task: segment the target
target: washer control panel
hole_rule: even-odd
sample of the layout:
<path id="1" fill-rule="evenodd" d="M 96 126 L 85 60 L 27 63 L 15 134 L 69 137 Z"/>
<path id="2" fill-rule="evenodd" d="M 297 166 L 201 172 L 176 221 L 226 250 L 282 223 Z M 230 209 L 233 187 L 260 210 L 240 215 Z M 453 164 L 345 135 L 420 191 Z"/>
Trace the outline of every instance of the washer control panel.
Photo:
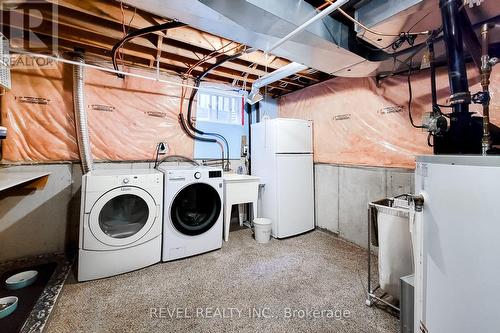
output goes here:
<path id="1" fill-rule="evenodd" d="M 185 169 L 184 168 L 167 170 L 165 173 L 167 181 L 174 182 L 181 182 L 202 181 L 206 181 L 210 179 L 221 180 L 223 173 L 221 169 L 204 167 Z"/>
<path id="2" fill-rule="evenodd" d="M 209 171 L 209 178 L 218 178 L 222 177 L 222 171 L 218 170 L 216 171 Z"/>

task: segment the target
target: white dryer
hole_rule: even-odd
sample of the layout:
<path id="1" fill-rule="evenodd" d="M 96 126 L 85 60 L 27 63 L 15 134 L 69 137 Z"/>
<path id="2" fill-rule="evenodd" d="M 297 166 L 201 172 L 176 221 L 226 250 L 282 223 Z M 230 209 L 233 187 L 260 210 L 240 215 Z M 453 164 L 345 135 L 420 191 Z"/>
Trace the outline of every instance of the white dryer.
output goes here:
<path id="1" fill-rule="evenodd" d="M 79 244 L 78 273 L 78 280 L 83 281 L 107 277 L 149 266 L 161 260 L 161 248 L 163 188 L 163 173 L 156 170 L 126 169 L 128 170 L 100 170 L 92 171 L 82 177 L 82 193 Z"/>
<path id="2" fill-rule="evenodd" d="M 162 259 L 168 261 L 195 255 L 214 250 L 222 247 L 222 238 L 223 216 L 222 212 L 223 194 L 222 169 L 209 167 L 183 166 L 161 166 L 157 168 L 164 173 L 165 190 L 164 211 L 163 246 Z"/>

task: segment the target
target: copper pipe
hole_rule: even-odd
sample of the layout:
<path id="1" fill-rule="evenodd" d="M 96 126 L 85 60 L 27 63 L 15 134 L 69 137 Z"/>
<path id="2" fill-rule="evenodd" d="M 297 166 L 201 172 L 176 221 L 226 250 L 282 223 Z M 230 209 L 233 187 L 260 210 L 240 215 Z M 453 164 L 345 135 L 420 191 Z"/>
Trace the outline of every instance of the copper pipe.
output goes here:
<path id="1" fill-rule="evenodd" d="M 482 51 L 481 58 L 481 70 L 480 68 L 482 92 L 488 97 L 488 101 L 483 102 L 483 127 L 482 150 L 482 155 L 486 155 L 491 145 L 489 129 L 489 93 L 490 75 L 492 70 L 489 55 L 488 53 L 489 49 L 489 28 L 488 24 L 483 24 L 481 28 L 481 47 Z"/>
<path id="2" fill-rule="evenodd" d="M 327 6 L 331 4 L 331 2 L 327 1 L 323 3 L 323 4 L 316 8 L 317 11 L 320 11 Z"/>

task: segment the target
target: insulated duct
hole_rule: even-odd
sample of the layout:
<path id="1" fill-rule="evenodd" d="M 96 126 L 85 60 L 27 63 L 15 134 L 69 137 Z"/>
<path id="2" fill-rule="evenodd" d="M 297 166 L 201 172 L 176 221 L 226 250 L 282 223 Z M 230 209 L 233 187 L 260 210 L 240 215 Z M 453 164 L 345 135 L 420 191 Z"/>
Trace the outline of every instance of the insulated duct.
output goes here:
<path id="1" fill-rule="evenodd" d="M 81 167 L 84 175 L 93 169 L 93 159 L 91 151 L 87 119 L 85 107 L 84 78 L 84 66 L 82 65 L 73 65 L 73 96 L 74 110 L 76 133 L 80 159 L 81 161 Z M 84 59 L 81 55 L 77 55 L 74 60 L 84 65 Z"/>
<path id="2" fill-rule="evenodd" d="M 340 15 L 326 15 L 311 23 L 311 18 L 321 12 L 314 6 L 327 1 L 296 0 L 157 0 L 123 0 L 127 5 L 168 18 L 174 18 L 187 24 L 191 27 L 268 52 L 291 61 L 300 63 L 316 70 L 336 76 L 351 77 L 363 77 L 389 74 L 406 71 L 409 56 L 413 55 L 421 45 L 425 47 L 426 34 L 410 35 L 414 33 L 436 30 L 441 24 L 441 18 L 437 0 L 365 0 L 335 1 L 327 7 L 323 6 L 323 11 L 341 9 L 370 29 L 383 34 L 373 34 Z M 478 7 L 467 10 L 474 26 L 496 18 L 500 12 L 500 1 L 485 1 Z M 440 39 L 436 39 L 436 59 L 445 59 L 443 43 Z M 422 55 L 418 54 L 414 57 L 414 64 L 418 62 Z M 470 34 L 464 34 L 464 41 L 474 37 Z M 493 42 L 497 44 L 497 37 L 493 37 Z M 309 26 L 300 29 L 309 22 Z M 407 37 L 416 36 L 415 40 Z"/>

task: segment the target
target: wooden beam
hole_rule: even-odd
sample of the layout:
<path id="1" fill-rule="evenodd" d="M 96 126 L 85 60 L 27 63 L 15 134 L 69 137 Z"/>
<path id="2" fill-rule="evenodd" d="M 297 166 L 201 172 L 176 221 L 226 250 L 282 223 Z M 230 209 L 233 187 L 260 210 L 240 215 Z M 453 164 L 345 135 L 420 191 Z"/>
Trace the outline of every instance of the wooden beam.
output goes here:
<path id="1" fill-rule="evenodd" d="M 192 57 L 190 51 L 174 48 L 168 45 L 161 43 L 161 48 L 150 47 L 149 43 L 139 39 L 136 43 L 129 43 L 123 50 L 124 55 L 131 55 L 135 57 L 143 57 L 149 61 L 150 67 L 156 61 L 159 51 L 163 51 L 163 57 L 160 57 L 160 62 L 168 63 L 172 64 L 173 61 L 177 67 L 181 63 L 190 66 L 195 64 L 198 60 Z M 110 50 L 120 37 L 113 38 L 109 34 L 103 35 L 88 31 L 81 31 L 73 27 L 60 24 L 59 38 L 80 44 L 98 47 L 104 49 L 105 55 Z M 220 75 L 232 80 L 241 80 L 244 71 L 248 71 L 247 67 L 229 62 L 213 71 Z M 50 35 L 52 26 L 50 22 L 43 21 L 39 26 L 32 28 L 32 31 L 46 35 Z M 24 12 L 18 12 L 20 13 L 8 14 L 22 16 L 13 20 L 14 24 L 23 21 L 22 17 L 28 15 Z M 250 84 L 259 77 L 255 74 L 251 74 L 247 80 Z M 303 88 L 303 85 L 292 83 L 292 84 Z M 197 66 L 198 71 L 202 70 L 201 66 Z M 18 26 L 18 28 L 23 28 L 23 26 Z M 119 33 L 115 31 L 115 36 Z M 159 36 L 160 40 L 163 37 Z M 211 60 L 210 63 L 216 60 Z"/>
<path id="2" fill-rule="evenodd" d="M 101 36 L 100 41 L 96 36 L 88 35 L 75 38 L 69 27 L 59 33 L 58 39 L 58 43 L 67 49 L 80 48 L 85 49 L 87 52 L 109 57 L 110 43 L 111 39 L 111 46 L 114 42 L 113 38 Z M 142 47 L 138 45 L 123 50 L 125 62 L 150 67 L 152 61 L 156 61 L 156 50 Z M 166 52 L 165 57 L 160 57 L 160 68 L 164 68 L 168 70 L 174 71 L 178 74 L 183 74 L 186 70 L 186 63 L 192 65 L 197 61 L 187 58 Z M 219 67 L 211 72 L 210 77 L 216 80 L 228 83 L 240 78 L 240 73 L 223 67 Z M 44 23 L 31 30 L 47 43 L 50 43 L 52 37 Z M 205 69 L 201 66 L 196 66 L 191 74 L 196 76 L 200 75 Z M 14 24 L 8 27 L 3 25 L 3 29 L 16 29 L 21 30 L 25 27 Z M 291 91 L 289 88 L 281 87 L 276 83 L 276 87 L 284 91 Z M 253 82 L 254 78 L 247 81 Z M 17 22 L 23 22 L 20 20 L 14 20 Z"/>
<path id="3" fill-rule="evenodd" d="M 122 22 L 129 23 L 134 9 L 124 8 L 125 21 L 122 17 L 122 12 L 118 2 L 95 0 L 91 1 L 83 0 L 74 0 L 54 1 L 48 0 L 48 3 L 27 3 L 23 5 L 43 11 L 50 11 L 52 5 L 57 4 L 59 13 L 58 18 L 59 33 L 61 38 L 65 43 L 64 47 L 68 48 L 70 43 L 86 48 L 99 48 L 99 54 L 110 56 L 109 51 L 114 44 L 123 37 Z M 181 74 L 186 68 L 197 62 L 199 58 L 211 53 L 213 49 L 225 45 L 231 41 L 188 27 L 169 30 L 168 38 L 159 33 L 153 40 L 151 35 L 146 38 L 138 38 L 125 46 L 125 55 L 134 59 L 133 63 L 153 65 L 160 54 L 160 63 Z M 279 67 L 273 64 L 287 65 L 289 61 L 273 56 L 264 56 L 262 52 L 256 52 L 227 63 L 217 69 L 212 75 L 222 77 L 225 82 L 237 80 L 241 81 L 243 76 L 248 72 L 247 82 L 251 83 L 260 76 L 266 75 L 266 65 L 269 73 Z M 156 23 L 161 23 L 167 20 L 138 10 L 132 21 L 130 31 Z M 299 82 L 286 78 L 272 85 L 277 89 L 287 92 L 309 85 L 305 82 Z M 39 34 L 49 35 L 50 28 L 42 26 L 31 29 Z M 312 82 L 319 81 L 314 77 L 307 77 L 303 75 L 298 75 Z M 24 14 L 36 15 L 37 11 L 24 11 Z M 194 73 L 200 72 L 203 68 L 196 66 Z M 212 63 L 216 60 L 209 60 L 207 64 Z"/>
<path id="4" fill-rule="evenodd" d="M 58 4 L 59 8 L 64 8 L 83 13 L 111 22 L 122 24 L 122 12 L 119 3 L 115 1 L 91 0 L 48 0 L 48 2 Z M 209 50 L 215 48 L 219 48 L 231 41 L 190 27 L 185 27 L 171 30 L 170 39 L 196 46 Z M 256 63 L 261 66 L 269 68 L 272 71 L 288 64 L 290 62 L 272 55 L 266 56 L 262 51 L 257 51 L 250 54 L 244 55 L 240 58 L 251 63 Z M 131 31 L 150 25 L 152 20 L 156 22 L 166 22 L 164 18 L 153 16 L 142 11 L 138 10 L 136 14 L 137 20 L 134 18 L 131 24 Z M 302 73 L 296 74 L 313 82 L 321 81 L 313 75 Z M 123 10 L 127 18 L 133 16 L 133 9 L 128 8 Z M 147 20 L 143 17 L 150 17 Z M 88 22 L 93 20 L 84 20 Z"/>

